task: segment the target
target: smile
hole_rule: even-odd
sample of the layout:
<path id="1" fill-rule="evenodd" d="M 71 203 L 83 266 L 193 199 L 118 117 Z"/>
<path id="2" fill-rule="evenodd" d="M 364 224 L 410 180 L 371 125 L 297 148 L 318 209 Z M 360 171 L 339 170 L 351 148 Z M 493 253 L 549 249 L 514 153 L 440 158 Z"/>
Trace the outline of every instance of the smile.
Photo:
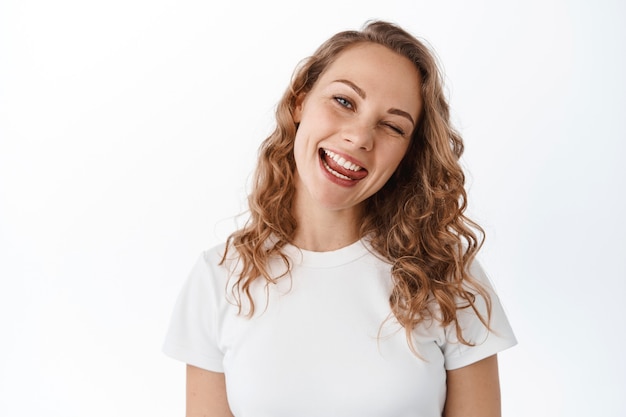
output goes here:
<path id="1" fill-rule="evenodd" d="M 320 151 L 320 157 L 323 165 L 327 172 L 340 179 L 348 181 L 356 181 L 364 178 L 369 173 L 364 168 L 347 160 L 341 156 L 331 151 L 322 148 Z"/>

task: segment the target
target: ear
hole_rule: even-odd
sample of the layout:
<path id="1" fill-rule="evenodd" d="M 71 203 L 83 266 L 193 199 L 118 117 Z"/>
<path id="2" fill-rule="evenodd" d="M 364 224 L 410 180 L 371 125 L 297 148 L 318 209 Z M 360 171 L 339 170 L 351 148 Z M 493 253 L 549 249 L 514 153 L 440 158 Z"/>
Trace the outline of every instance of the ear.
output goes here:
<path id="1" fill-rule="evenodd" d="M 295 106 L 293 114 L 293 118 L 295 123 L 300 123 L 302 114 L 304 100 L 306 95 L 306 93 L 300 93 L 296 98 L 295 102 Z"/>

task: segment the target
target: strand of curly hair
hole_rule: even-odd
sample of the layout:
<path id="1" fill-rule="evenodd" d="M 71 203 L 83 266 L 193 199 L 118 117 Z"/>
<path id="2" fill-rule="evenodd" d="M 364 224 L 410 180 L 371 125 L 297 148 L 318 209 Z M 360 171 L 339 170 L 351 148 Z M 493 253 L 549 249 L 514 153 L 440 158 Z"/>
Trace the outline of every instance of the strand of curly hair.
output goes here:
<path id="1" fill-rule="evenodd" d="M 421 96 L 423 100 L 423 111 L 407 152 L 396 172 L 383 188 L 367 200 L 360 231 L 361 238 L 367 236 L 375 252 L 391 264 L 393 288 L 389 298 L 392 313 L 405 330 L 410 347 L 414 350 L 411 331 L 424 320 L 433 318 L 439 320 L 442 326 L 454 325 L 460 342 L 470 344 L 463 336 L 457 317 L 457 310 L 472 308 L 487 328 L 490 319 L 491 303 L 487 291 L 469 275 L 469 267 L 482 244 L 484 233 L 480 226 L 466 217 L 467 195 L 464 187 L 465 177 L 459 162 L 464 146 L 461 136 L 450 124 L 449 107 L 444 95 L 440 73 L 434 56 L 425 45 L 399 27 L 389 23 L 377 21 L 369 23 L 362 31 L 340 32 L 321 45 L 315 53 L 301 64 L 277 107 L 275 130 L 261 145 L 251 193 L 248 198 L 249 218 L 243 227 L 229 236 L 222 262 L 227 259 L 229 251 L 235 249 L 240 267 L 232 291 L 242 314 L 242 297 L 248 297 L 250 309 L 245 314 L 252 316 L 256 308 L 250 291 L 253 280 L 264 279 L 268 285 L 289 274 L 290 260 L 280 250 L 292 241 L 297 225 L 292 210 L 295 164 L 293 153 L 293 142 L 297 128 L 293 118 L 297 97 L 311 89 L 322 72 L 345 49 L 358 43 L 371 42 L 383 45 L 408 58 L 415 64 L 422 78 Z M 281 258 L 287 267 L 284 275 L 272 276 L 267 269 L 270 258 Z M 476 296 L 482 297 L 487 305 L 487 318 L 480 314 L 476 306 Z M 433 299 L 440 308 L 436 316 L 432 308 Z"/>

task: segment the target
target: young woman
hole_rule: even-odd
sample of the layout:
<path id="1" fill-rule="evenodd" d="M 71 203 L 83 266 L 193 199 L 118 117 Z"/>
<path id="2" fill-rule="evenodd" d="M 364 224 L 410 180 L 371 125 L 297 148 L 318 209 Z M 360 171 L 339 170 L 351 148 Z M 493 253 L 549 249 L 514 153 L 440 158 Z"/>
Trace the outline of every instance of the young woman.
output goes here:
<path id="1" fill-rule="evenodd" d="M 297 69 L 294 78 L 278 106 L 276 131 L 262 143 L 250 204 L 250 219 L 244 227 L 231 235 L 226 243 L 202 254 L 179 297 L 164 347 L 165 353 L 187 363 L 187 416 L 287 417 L 318 416 L 435 416 L 488 417 L 501 415 L 496 353 L 515 344 L 515 339 L 495 293 L 474 257 L 481 244 L 481 229 L 464 215 L 466 200 L 463 174 L 458 161 L 464 147 L 460 135 L 450 126 L 449 111 L 435 59 L 424 45 L 399 27 L 385 22 L 371 22 L 361 31 L 342 32 L 332 37 Z"/>

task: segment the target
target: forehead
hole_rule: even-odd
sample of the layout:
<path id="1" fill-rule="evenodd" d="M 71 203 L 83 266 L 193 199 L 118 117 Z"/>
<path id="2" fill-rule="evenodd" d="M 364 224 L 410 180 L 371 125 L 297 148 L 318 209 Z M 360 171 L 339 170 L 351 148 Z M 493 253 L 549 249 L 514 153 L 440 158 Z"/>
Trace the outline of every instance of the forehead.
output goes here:
<path id="1" fill-rule="evenodd" d="M 339 54 L 335 60 L 330 64 L 322 74 L 317 84 L 321 87 L 342 79 L 351 81 L 364 90 L 367 96 L 393 101 L 392 105 L 396 106 L 400 105 L 416 117 L 421 105 L 421 81 L 419 73 L 416 67 L 409 59 L 382 45 L 371 43 L 362 43 L 350 47 Z"/>

